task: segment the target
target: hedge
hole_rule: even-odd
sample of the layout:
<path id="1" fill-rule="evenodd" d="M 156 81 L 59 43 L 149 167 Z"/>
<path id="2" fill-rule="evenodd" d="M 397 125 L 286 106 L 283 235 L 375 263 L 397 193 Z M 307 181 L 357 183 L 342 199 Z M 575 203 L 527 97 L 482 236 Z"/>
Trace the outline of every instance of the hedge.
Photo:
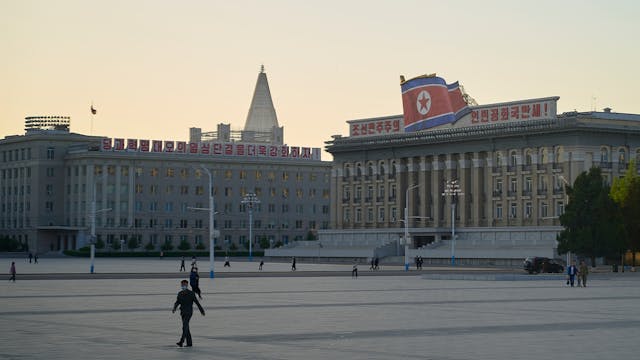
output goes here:
<path id="1" fill-rule="evenodd" d="M 130 252 L 132 251 L 116 252 L 101 252 L 95 251 L 95 257 L 160 257 L 160 251 Z M 163 251 L 163 257 L 180 257 L 184 256 L 187 258 L 194 256 L 201 258 L 209 258 L 209 251 Z M 216 251 L 214 256 L 219 257 L 229 256 L 232 257 L 249 257 L 249 251 L 239 251 L 226 253 L 222 251 Z M 86 250 L 64 250 L 63 253 L 68 256 L 85 257 L 90 257 L 90 251 Z M 260 257 L 264 256 L 264 251 L 259 250 L 252 253 L 253 257 Z"/>

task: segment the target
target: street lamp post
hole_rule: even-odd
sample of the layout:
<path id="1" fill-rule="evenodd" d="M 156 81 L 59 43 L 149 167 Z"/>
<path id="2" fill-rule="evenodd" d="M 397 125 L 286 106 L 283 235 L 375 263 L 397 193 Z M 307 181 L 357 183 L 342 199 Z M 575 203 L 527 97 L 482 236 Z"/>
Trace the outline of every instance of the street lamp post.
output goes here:
<path id="1" fill-rule="evenodd" d="M 241 202 L 242 204 L 246 204 L 249 208 L 249 261 L 252 261 L 252 248 L 253 236 L 252 232 L 253 218 L 252 219 L 253 208 L 255 204 L 259 204 L 260 202 L 255 193 L 247 193 Z"/>
<path id="2" fill-rule="evenodd" d="M 214 220 L 214 211 L 215 213 L 213 190 L 213 181 L 211 171 L 204 166 L 201 166 L 203 170 L 205 170 L 208 175 L 209 183 L 209 209 L 208 207 L 209 215 L 209 240 L 210 274 L 210 278 L 214 278 L 214 260 L 215 256 L 214 241 L 215 237 Z"/>
<path id="3" fill-rule="evenodd" d="M 103 212 L 112 210 L 109 208 L 98 210 L 96 210 L 96 184 L 94 180 L 93 185 L 93 193 L 91 205 L 90 216 L 90 222 L 91 226 L 90 233 L 91 238 L 90 241 L 90 273 L 93 274 L 94 272 L 95 250 L 96 236 L 96 216 L 98 212 Z"/>
<path id="4" fill-rule="evenodd" d="M 461 190 L 459 185 L 458 180 L 448 180 L 445 184 L 445 189 L 441 196 L 451 196 L 451 264 L 455 266 L 455 209 L 457 200 L 457 196 L 465 194 Z"/>
<path id="5" fill-rule="evenodd" d="M 559 179 L 564 183 L 565 193 L 565 209 L 568 204 L 569 200 L 569 197 L 567 193 L 567 188 L 571 185 L 563 175 L 559 175 Z M 571 264 L 571 252 L 567 251 L 566 259 L 566 263 L 567 267 Z M 558 216 L 561 214 L 557 214 Z"/>
<path id="6" fill-rule="evenodd" d="M 409 224 L 408 219 L 409 219 L 408 210 L 408 201 L 409 191 L 419 186 L 419 183 L 414 185 L 410 186 L 406 189 L 405 196 L 404 220 L 405 229 L 404 230 L 404 234 L 405 250 L 404 255 L 405 271 L 409 271 L 408 248 L 408 238 L 409 234 L 408 229 Z"/>

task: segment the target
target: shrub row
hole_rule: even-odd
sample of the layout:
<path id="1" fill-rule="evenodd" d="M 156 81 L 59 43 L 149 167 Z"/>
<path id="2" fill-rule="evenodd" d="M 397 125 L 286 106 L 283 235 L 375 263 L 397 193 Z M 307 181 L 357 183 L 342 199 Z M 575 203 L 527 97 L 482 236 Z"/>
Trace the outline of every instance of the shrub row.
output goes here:
<path id="1" fill-rule="evenodd" d="M 96 251 L 95 256 L 98 257 L 160 257 L 160 251 L 148 251 L 140 252 L 142 251 L 133 252 L 129 251 L 121 252 L 100 252 Z M 185 258 L 189 258 L 193 256 L 200 258 L 209 258 L 209 251 L 166 251 L 161 254 L 165 257 L 178 257 L 185 256 Z M 221 251 L 216 251 L 214 256 L 219 257 L 229 256 L 232 257 L 249 257 L 249 251 L 241 251 L 225 253 Z M 88 248 L 83 248 L 79 250 L 65 250 L 64 254 L 69 256 L 86 257 L 90 257 L 90 252 Z M 253 251 L 253 257 L 260 257 L 264 256 L 264 251 Z"/>

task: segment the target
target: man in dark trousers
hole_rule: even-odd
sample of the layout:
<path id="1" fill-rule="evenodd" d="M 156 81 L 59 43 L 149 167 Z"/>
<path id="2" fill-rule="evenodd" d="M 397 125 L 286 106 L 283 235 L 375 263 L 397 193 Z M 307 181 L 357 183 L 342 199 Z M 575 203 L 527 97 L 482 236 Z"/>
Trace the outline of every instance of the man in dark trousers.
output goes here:
<path id="1" fill-rule="evenodd" d="M 189 327 L 189 322 L 193 313 L 193 302 L 197 305 L 202 315 L 205 316 L 205 312 L 201 305 L 198 301 L 194 292 L 188 289 L 188 280 L 181 280 L 181 290 L 177 295 L 177 299 L 173 307 L 172 311 L 174 314 L 179 304 L 182 321 L 182 335 L 180 339 L 176 344 L 181 348 L 186 339 L 186 347 L 192 347 L 192 339 Z"/>

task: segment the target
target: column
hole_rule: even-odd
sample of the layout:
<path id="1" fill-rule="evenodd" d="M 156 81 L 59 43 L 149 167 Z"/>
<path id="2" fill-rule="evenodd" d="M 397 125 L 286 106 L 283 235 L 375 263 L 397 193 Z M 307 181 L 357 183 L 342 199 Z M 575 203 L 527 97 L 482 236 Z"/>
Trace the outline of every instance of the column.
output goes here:
<path id="1" fill-rule="evenodd" d="M 475 152 L 473 155 L 472 164 L 473 167 L 471 173 L 472 184 L 471 191 L 472 200 L 471 205 L 471 211 L 473 222 L 473 226 L 481 226 L 481 222 L 483 213 L 482 208 L 487 201 L 486 192 L 483 185 L 484 181 L 482 173 L 484 161 L 481 158 L 479 153 Z"/>
<path id="2" fill-rule="evenodd" d="M 440 210 L 443 199 L 442 195 L 443 189 L 442 182 L 443 184 L 443 179 L 442 172 L 443 164 L 439 162 L 438 156 L 434 156 L 432 163 L 431 180 L 431 194 L 433 195 L 432 200 L 432 215 L 434 227 L 440 227 L 444 225 L 442 222 L 443 220 L 442 214 Z"/>

